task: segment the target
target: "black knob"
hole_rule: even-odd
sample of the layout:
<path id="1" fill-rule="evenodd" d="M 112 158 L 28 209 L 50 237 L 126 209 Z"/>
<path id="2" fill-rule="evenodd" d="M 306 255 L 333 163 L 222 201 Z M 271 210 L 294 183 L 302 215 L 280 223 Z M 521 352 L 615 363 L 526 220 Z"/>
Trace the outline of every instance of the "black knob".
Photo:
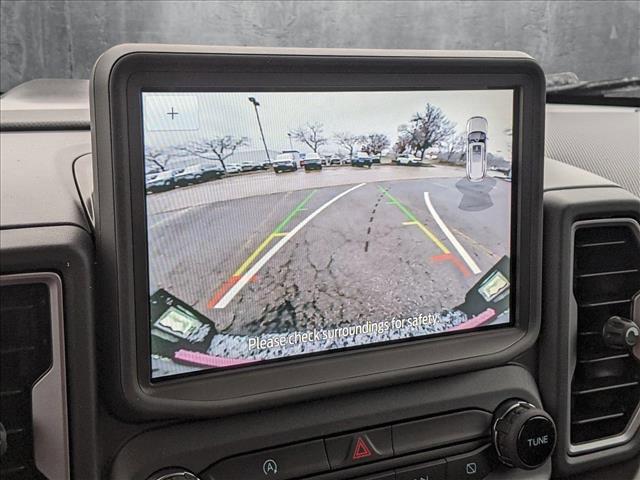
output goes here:
<path id="1" fill-rule="evenodd" d="M 164 469 L 153 474 L 147 480 L 199 480 L 197 476 L 190 472 L 184 469 L 180 468 L 167 468 L 169 469 Z"/>
<path id="2" fill-rule="evenodd" d="M 618 316 L 611 316 L 605 323 L 603 329 L 603 337 L 604 341 L 609 348 L 626 349 L 633 348 L 636 344 L 640 335 L 640 328 L 633 322 Z"/>
<path id="3" fill-rule="evenodd" d="M 555 448 L 556 440 L 556 429 L 553 419 L 544 411 L 525 401 L 515 399 L 502 403 L 494 413 L 492 434 L 493 442 L 501 462 L 510 467 L 520 468 L 528 470 L 538 468 L 549 458 Z"/>

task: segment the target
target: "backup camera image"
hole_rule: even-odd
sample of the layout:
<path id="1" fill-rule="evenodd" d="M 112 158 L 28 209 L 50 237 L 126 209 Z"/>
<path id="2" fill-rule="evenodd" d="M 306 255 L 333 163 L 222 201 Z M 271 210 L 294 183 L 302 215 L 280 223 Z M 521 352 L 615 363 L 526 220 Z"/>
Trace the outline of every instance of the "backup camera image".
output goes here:
<path id="1" fill-rule="evenodd" d="M 259 92 L 146 92 L 142 94 L 152 365 L 153 379 L 204 370 L 237 367 L 336 350 L 509 325 L 513 95 L 511 90 L 457 91 Z"/>

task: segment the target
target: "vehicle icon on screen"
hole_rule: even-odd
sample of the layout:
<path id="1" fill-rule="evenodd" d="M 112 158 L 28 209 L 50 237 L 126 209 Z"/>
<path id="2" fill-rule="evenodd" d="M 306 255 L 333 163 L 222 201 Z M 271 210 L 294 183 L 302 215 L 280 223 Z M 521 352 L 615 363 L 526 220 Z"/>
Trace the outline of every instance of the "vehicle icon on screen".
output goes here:
<path id="1" fill-rule="evenodd" d="M 478 116 L 470 118 L 467 122 L 466 134 L 467 136 L 467 151 L 466 174 L 468 179 L 472 182 L 478 182 L 485 178 L 487 170 L 487 161 L 486 154 L 487 138 L 488 122 L 485 117 Z"/>

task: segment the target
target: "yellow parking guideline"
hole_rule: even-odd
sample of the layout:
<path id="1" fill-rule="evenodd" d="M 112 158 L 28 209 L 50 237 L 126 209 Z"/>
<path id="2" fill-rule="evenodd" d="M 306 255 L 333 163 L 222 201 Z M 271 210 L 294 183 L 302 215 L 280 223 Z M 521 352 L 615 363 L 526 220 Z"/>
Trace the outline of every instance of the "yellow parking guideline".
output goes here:
<path id="1" fill-rule="evenodd" d="M 380 187 L 380 190 L 387 196 L 391 203 L 399 208 L 409 220 L 408 222 L 403 222 L 403 225 L 415 225 L 431 240 L 436 244 L 444 254 L 449 254 L 450 252 L 448 248 L 431 232 L 426 227 L 423 223 L 418 220 L 413 213 L 409 210 L 386 190 Z"/>
<path id="2" fill-rule="evenodd" d="M 269 234 L 245 261 L 241 265 L 233 274 L 235 276 L 242 276 L 255 260 L 274 238 L 282 237 L 287 235 L 287 232 L 282 232 L 281 229 L 285 227 L 288 222 L 298 213 L 304 209 L 304 207 L 311 198 L 316 192 L 318 190 L 314 190 L 305 197 L 285 218 L 276 228 L 273 232 Z"/>
<path id="3" fill-rule="evenodd" d="M 250 266 L 253 262 L 259 255 L 268 245 L 276 236 L 273 232 L 263 240 L 263 241 L 246 260 L 242 264 L 234 273 L 233 275 L 238 276 L 242 275 Z"/>

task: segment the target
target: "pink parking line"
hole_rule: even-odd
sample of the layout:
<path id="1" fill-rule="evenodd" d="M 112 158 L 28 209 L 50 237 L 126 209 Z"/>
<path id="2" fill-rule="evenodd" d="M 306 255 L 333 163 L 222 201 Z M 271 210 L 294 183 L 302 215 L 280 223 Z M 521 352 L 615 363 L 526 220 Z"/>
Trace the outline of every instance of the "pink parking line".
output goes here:
<path id="1" fill-rule="evenodd" d="M 492 308 L 488 308 L 482 312 L 478 315 L 470 319 L 465 322 L 458 325 L 447 330 L 447 332 L 451 331 L 471 329 L 481 326 L 489 321 L 496 315 L 496 311 Z"/>
<path id="2" fill-rule="evenodd" d="M 175 360 L 186 362 L 192 364 L 211 367 L 225 367 L 251 363 L 255 361 L 253 360 L 241 359 L 213 356 L 197 352 L 182 349 L 175 352 L 174 357 Z"/>

